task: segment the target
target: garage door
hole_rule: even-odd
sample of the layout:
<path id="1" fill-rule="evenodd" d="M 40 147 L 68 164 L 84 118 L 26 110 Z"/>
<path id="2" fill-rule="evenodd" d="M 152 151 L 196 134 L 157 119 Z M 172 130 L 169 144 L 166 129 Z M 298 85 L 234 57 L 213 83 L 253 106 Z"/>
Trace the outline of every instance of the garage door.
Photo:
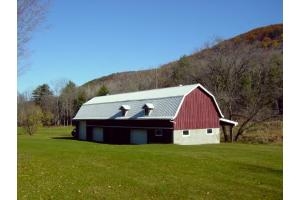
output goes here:
<path id="1" fill-rule="evenodd" d="M 103 129 L 99 127 L 94 127 L 93 130 L 93 139 L 91 140 L 99 142 L 103 142 Z"/>
<path id="2" fill-rule="evenodd" d="M 141 129 L 133 129 L 131 130 L 130 139 L 130 143 L 133 144 L 147 144 L 147 130 Z"/>
<path id="3" fill-rule="evenodd" d="M 86 140 L 86 121 L 80 121 L 79 124 L 79 139 L 82 140 Z"/>

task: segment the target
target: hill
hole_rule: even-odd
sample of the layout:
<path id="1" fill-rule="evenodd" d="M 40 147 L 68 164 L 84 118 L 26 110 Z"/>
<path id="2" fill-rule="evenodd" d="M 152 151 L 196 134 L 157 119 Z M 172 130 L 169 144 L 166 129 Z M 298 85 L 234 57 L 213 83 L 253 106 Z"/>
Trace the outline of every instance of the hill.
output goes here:
<path id="1" fill-rule="evenodd" d="M 283 24 L 277 24 L 264 27 L 261 27 L 239 35 L 233 38 L 219 42 L 213 46 L 209 46 L 189 56 L 184 56 L 180 59 L 163 65 L 155 69 L 115 73 L 89 81 L 81 86 L 88 94 L 88 96 L 94 96 L 97 90 L 104 84 L 109 90 L 111 94 L 149 89 L 173 86 L 180 84 L 190 84 L 199 82 L 207 86 L 205 82 L 201 81 L 205 67 L 208 63 L 211 57 L 215 56 L 217 50 L 225 46 L 231 46 L 234 48 L 242 48 L 251 47 L 253 51 L 259 51 L 264 50 L 264 53 L 269 52 L 275 52 L 282 53 L 283 35 Z M 188 64 L 186 65 L 184 70 L 180 66 Z M 225 51 L 230 52 L 226 48 Z"/>

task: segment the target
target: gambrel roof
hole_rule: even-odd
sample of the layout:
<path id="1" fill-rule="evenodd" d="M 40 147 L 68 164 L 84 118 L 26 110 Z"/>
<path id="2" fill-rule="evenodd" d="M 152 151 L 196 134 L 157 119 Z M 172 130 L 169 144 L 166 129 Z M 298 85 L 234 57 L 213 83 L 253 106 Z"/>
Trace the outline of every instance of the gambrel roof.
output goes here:
<path id="1" fill-rule="evenodd" d="M 220 118 L 224 117 L 218 105 L 214 96 L 205 88 L 200 84 L 195 84 L 191 85 L 173 87 L 156 89 L 141 91 L 126 93 L 96 97 L 83 104 L 78 112 L 74 118 L 74 120 L 102 119 L 168 119 L 172 120 L 176 118 L 177 114 L 186 95 L 187 95 L 192 91 L 197 88 L 201 89 L 211 97 L 216 107 L 219 114 Z M 146 105 L 153 105 L 154 108 L 149 116 L 145 116 L 144 107 Z M 130 107 L 126 116 L 123 116 L 119 108 L 123 105 Z"/>

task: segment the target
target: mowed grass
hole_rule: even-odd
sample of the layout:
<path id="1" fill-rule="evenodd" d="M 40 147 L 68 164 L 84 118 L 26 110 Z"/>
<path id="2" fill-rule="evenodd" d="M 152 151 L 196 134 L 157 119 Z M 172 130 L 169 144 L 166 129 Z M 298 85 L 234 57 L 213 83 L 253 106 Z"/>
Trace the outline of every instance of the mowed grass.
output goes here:
<path id="1" fill-rule="evenodd" d="M 57 127 L 59 128 L 43 128 L 36 134 L 32 136 L 22 134 L 22 129 L 18 130 L 18 199 L 236 199 L 267 200 L 282 199 L 282 145 L 224 144 L 189 146 L 151 144 L 147 145 L 112 145 L 81 141 L 69 139 L 71 128 Z"/>

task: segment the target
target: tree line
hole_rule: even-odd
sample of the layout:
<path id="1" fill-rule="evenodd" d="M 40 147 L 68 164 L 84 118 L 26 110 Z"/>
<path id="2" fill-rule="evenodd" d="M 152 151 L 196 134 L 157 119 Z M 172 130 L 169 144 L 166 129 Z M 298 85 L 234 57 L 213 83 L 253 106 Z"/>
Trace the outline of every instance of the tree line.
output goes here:
<path id="1" fill-rule="evenodd" d="M 22 93 L 18 93 L 18 106 L 17 104 L 18 111 L 17 120 L 18 126 L 24 127 L 27 133 L 31 135 L 36 131 L 39 126 L 68 126 L 72 124 L 72 119 L 79 109 L 81 105 L 91 98 L 95 96 L 101 96 L 105 95 L 109 93 L 109 91 L 105 85 L 101 86 L 97 92 L 93 95 L 87 95 L 84 89 L 76 86 L 74 82 L 68 80 L 61 88 L 51 89 L 48 84 L 44 84 L 40 85 L 30 93 L 26 92 Z M 57 90 L 56 92 L 53 90 Z"/>

